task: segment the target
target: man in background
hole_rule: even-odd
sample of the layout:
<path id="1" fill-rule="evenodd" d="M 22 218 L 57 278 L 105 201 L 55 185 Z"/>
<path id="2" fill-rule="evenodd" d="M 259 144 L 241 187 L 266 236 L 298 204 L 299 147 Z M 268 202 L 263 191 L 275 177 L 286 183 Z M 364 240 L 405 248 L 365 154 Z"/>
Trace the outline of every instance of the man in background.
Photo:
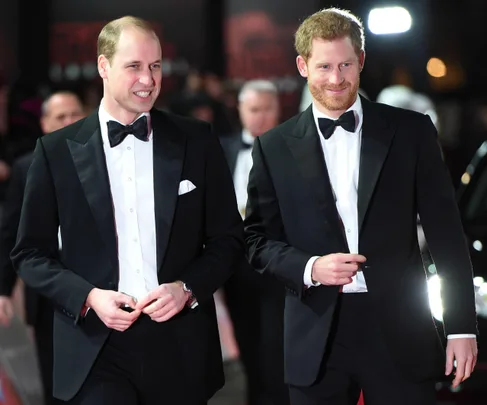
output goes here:
<path id="1" fill-rule="evenodd" d="M 283 350 L 283 330 L 284 288 L 282 284 L 266 275 L 261 275 L 254 271 L 245 259 L 240 265 L 234 274 L 225 285 L 224 292 L 226 302 L 234 327 L 235 336 L 240 349 L 240 357 L 246 371 L 248 405 L 284 405 L 289 403 L 287 388 L 284 383 Z M 239 211 L 244 217 L 247 201 L 247 182 L 252 163 L 251 149 L 255 139 L 267 131 L 278 125 L 280 108 L 277 88 L 272 82 L 265 80 L 253 80 L 245 83 L 240 91 L 238 98 L 238 106 L 242 130 L 232 136 L 222 137 L 221 141 L 232 173 Z"/>
<path id="2" fill-rule="evenodd" d="M 12 293 L 17 280 L 17 276 L 10 259 L 10 253 L 15 244 L 21 211 L 27 174 L 29 168 L 32 161 L 32 152 L 17 159 L 13 164 L 11 178 L 4 205 L 4 210 L 0 225 L 0 324 L 6 326 L 14 313 L 12 298 Z M 41 375 L 44 390 L 45 404 L 53 404 L 52 389 L 52 321 L 53 315 L 52 306 L 49 301 L 26 286 L 24 292 L 24 304 L 27 324 L 33 327 Z M 56 131 L 84 117 L 83 106 L 77 95 L 68 91 L 60 91 L 53 94 L 46 99 L 42 106 L 41 127 L 44 134 Z"/>

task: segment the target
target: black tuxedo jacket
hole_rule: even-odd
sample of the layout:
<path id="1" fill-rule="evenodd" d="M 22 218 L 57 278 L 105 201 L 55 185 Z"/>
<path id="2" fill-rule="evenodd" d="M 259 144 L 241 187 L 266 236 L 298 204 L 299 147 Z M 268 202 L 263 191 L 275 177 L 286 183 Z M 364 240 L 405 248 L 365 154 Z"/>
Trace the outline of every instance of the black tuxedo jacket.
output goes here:
<path id="1" fill-rule="evenodd" d="M 243 143 L 242 142 L 242 130 L 233 134 L 224 137 L 220 137 L 220 142 L 222 146 L 225 156 L 228 165 L 233 177 L 235 170 L 239 153 L 242 148 Z"/>
<path id="2" fill-rule="evenodd" d="M 12 172 L 6 197 L 4 203 L 2 218 L 0 228 L 0 295 L 10 296 L 11 295 L 17 279 L 17 275 L 10 259 L 10 253 L 15 245 L 20 218 L 26 180 L 28 170 L 32 161 L 32 153 L 29 153 L 16 160 L 12 166 Z M 35 291 L 26 286 L 24 290 L 24 299 L 26 315 L 26 321 L 29 325 L 36 326 L 36 320 L 41 298 Z"/>
<path id="3" fill-rule="evenodd" d="M 52 301 L 56 310 L 54 317 L 54 395 L 63 400 L 71 399 L 82 385 L 110 331 L 91 310 L 85 319 L 79 316 L 88 294 L 93 287 L 117 290 L 119 274 L 116 230 L 107 170 L 97 111 L 88 117 L 38 140 L 27 181 L 17 243 L 12 253 L 13 264 L 25 282 Z M 181 350 L 181 367 L 198 397 L 210 397 L 224 382 L 213 294 L 230 275 L 235 263 L 243 255 L 243 225 L 237 209 L 231 176 L 218 141 L 211 133 L 207 124 L 152 109 L 151 120 L 153 131 L 154 188 L 158 277 L 160 284 L 182 279 L 190 286 L 200 304 L 195 310 L 184 310 L 170 321 L 159 324 L 180 343 L 178 348 L 170 347 L 161 342 L 161 350 Z M 189 180 L 197 187 L 192 192 L 177 196 L 181 180 Z M 60 227 L 63 246 L 60 255 L 57 249 L 58 225 Z"/>
<path id="4" fill-rule="evenodd" d="M 435 377 L 445 364 L 439 337 L 429 307 L 425 273 L 418 246 L 416 222 L 418 212 L 442 283 L 445 329 L 447 334 L 477 334 L 471 264 L 448 172 L 442 161 L 435 128 L 428 117 L 417 113 L 370 102 L 362 98 L 363 120 L 358 195 L 359 252 L 367 258 L 364 268 L 369 297 L 374 304 L 388 348 L 403 372 L 413 380 Z M 253 148 L 253 168 L 249 177 L 247 216 L 245 222 L 245 232 L 250 263 L 259 271 L 271 273 L 285 283 L 288 291 L 285 309 L 285 351 L 286 381 L 294 385 L 308 386 L 315 382 L 324 354 L 338 292 L 338 286 L 322 286 L 305 290 L 303 286 L 303 275 L 306 263 L 312 256 L 349 251 L 343 235 L 311 107 L 259 138 Z"/>

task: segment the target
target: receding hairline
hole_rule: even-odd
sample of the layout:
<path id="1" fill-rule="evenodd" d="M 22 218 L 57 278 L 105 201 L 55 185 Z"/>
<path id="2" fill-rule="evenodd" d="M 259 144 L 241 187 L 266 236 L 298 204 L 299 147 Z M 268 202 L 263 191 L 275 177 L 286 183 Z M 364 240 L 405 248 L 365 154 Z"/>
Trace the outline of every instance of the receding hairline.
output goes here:
<path id="1" fill-rule="evenodd" d="M 47 97 L 44 100 L 41 106 L 41 114 L 43 117 L 48 115 L 49 111 L 50 105 L 53 99 L 57 97 L 64 96 L 70 97 L 76 100 L 82 108 L 82 103 L 78 95 L 75 93 L 71 91 L 67 90 L 61 90 L 63 91 L 58 91 L 51 94 Z"/>
<path id="2" fill-rule="evenodd" d="M 244 101 L 250 93 L 263 94 L 269 94 L 274 95 L 277 99 L 278 95 L 278 90 L 274 83 L 268 80 L 250 80 L 243 85 L 239 92 L 238 97 L 238 102 L 240 103 Z"/>
<path id="3" fill-rule="evenodd" d="M 160 43 L 159 38 L 153 26 L 148 21 L 138 17 L 130 16 L 126 16 L 113 20 L 112 20 L 103 27 L 98 36 L 97 47 L 97 56 L 99 57 L 102 55 L 107 56 L 110 60 L 116 52 L 121 35 L 129 31 L 138 31 L 152 36 Z M 113 48 L 111 51 L 113 51 L 113 55 L 105 55 L 107 49 L 103 50 L 101 49 L 103 45 L 107 48 L 108 43 L 103 43 L 103 41 L 115 40 Z"/>

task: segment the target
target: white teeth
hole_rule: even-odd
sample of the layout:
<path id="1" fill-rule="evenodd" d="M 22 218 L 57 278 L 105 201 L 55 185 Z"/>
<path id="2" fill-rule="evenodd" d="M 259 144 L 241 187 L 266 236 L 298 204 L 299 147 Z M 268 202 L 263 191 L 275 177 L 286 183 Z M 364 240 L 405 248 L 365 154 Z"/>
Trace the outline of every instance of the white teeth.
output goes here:
<path id="1" fill-rule="evenodd" d="M 149 96 L 151 92 L 147 91 L 142 92 L 142 91 L 140 92 L 135 92 L 136 95 L 140 97 L 143 97 L 144 98 Z"/>

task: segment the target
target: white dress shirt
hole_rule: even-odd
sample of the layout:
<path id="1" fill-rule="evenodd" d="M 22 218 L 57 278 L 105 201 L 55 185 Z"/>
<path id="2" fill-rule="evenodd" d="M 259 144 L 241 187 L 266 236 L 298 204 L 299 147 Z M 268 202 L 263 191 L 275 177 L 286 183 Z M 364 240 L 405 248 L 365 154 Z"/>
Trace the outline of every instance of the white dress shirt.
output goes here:
<path id="1" fill-rule="evenodd" d="M 252 148 L 245 149 L 241 149 L 238 154 L 234 171 L 233 177 L 238 209 L 243 218 L 245 216 L 245 212 L 247 201 L 247 190 L 249 174 L 253 164 L 252 155 Z M 246 144 L 253 145 L 255 138 L 246 130 L 242 130 L 242 142 Z"/>
<path id="2" fill-rule="evenodd" d="M 335 130 L 332 136 L 328 139 L 324 139 L 318 124 L 318 118 L 325 118 L 332 119 L 319 111 L 313 103 L 313 113 L 316 126 L 319 134 L 332 189 L 335 197 L 337 209 L 343 223 L 346 238 L 350 253 L 359 253 L 358 246 L 358 214 L 357 205 L 360 153 L 363 112 L 360 97 L 357 97 L 356 101 L 347 111 L 354 111 L 356 123 L 355 132 L 349 132 L 339 126 Z M 352 283 L 343 286 L 342 291 L 346 293 L 368 292 L 363 272 L 359 271 L 352 279 Z M 305 285 L 310 286 L 314 285 L 311 278 L 312 266 L 318 257 L 312 257 L 308 262 L 305 269 L 304 278 Z"/>
<path id="3" fill-rule="evenodd" d="M 335 195 L 337 209 L 343 223 L 348 246 L 351 253 L 359 253 L 358 238 L 358 214 L 357 205 L 360 153 L 362 133 L 363 113 L 360 97 L 357 97 L 356 102 L 346 111 L 353 110 L 355 115 L 356 127 L 354 133 L 348 132 L 338 125 L 330 139 L 324 139 L 318 124 L 318 118 L 325 118 L 332 119 L 319 111 L 313 103 L 313 113 L 316 126 L 319 134 L 332 189 Z M 342 293 L 355 293 L 368 292 L 363 272 L 359 271 L 352 279 L 352 283 L 342 286 Z M 304 284 L 309 287 L 318 286 L 320 283 L 313 283 L 311 276 L 313 263 L 320 257 L 314 256 L 307 263 L 304 273 Z M 448 339 L 467 338 L 477 338 L 471 334 L 454 334 L 448 335 Z"/>
<path id="4" fill-rule="evenodd" d="M 109 143 L 107 122 L 111 120 L 117 121 L 107 113 L 103 106 L 103 99 L 99 109 L 99 119 L 113 204 L 118 248 L 119 272 L 119 280 L 118 291 L 125 293 L 137 299 L 141 299 L 150 291 L 158 286 L 156 248 L 156 235 L 154 201 L 153 164 L 153 135 L 150 123 L 150 114 L 146 113 L 149 129 L 149 136 L 147 142 L 142 141 L 131 135 L 127 136 L 122 143 L 112 148 Z"/>

